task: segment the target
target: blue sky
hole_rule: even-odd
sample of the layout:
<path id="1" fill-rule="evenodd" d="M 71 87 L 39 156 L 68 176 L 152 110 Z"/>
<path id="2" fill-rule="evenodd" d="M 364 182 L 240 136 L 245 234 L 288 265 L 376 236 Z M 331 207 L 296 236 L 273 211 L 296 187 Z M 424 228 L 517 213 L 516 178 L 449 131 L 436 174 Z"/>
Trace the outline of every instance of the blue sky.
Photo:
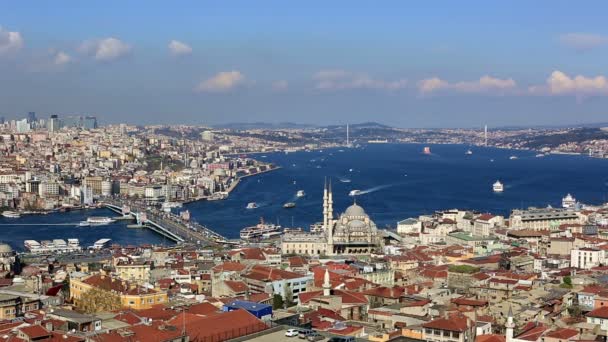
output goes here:
<path id="1" fill-rule="evenodd" d="M 42 115 L 96 114 L 101 122 L 214 124 L 226 122 L 283 121 L 324 124 L 369 121 L 373 120 L 403 127 L 469 127 L 513 125 L 562 124 L 608 121 L 608 25 L 605 21 L 608 4 L 599 0 L 582 4 L 570 1 L 390 1 L 374 2 L 352 1 L 263 1 L 208 2 L 204 1 L 85 1 L 39 2 L 23 1 L 0 1 L 0 114 L 7 118 L 23 117 L 30 110 Z"/>

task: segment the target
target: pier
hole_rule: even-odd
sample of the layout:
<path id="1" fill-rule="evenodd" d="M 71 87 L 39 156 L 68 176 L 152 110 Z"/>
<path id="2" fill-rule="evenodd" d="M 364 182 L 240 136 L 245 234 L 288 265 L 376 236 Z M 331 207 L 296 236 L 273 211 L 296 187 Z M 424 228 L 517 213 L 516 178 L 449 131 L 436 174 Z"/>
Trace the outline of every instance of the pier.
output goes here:
<path id="1" fill-rule="evenodd" d="M 214 231 L 198 223 L 187 221 L 172 213 L 166 213 L 154 208 L 135 202 L 124 202 L 116 200 L 106 200 L 100 203 L 102 207 L 104 207 L 124 217 L 129 216 L 134 220 L 143 228 L 149 229 L 177 243 L 182 243 L 187 242 L 198 243 L 205 242 L 210 243 L 231 244 L 226 238 Z"/>

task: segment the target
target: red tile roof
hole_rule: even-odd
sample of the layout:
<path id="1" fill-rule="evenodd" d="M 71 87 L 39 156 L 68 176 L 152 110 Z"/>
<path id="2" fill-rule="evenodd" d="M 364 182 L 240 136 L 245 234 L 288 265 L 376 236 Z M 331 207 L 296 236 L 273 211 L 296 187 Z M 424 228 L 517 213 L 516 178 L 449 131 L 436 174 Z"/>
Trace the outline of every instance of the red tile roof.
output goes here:
<path id="1" fill-rule="evenodd" d="M 597 318 L 608 319 L 608 306 L 604 306 L 604 307 L 597 308 L 591 311 L 586 314 L 587 317 L 592 317 Z"/>
<path id="2" fill-rule="evenodd" d="M 562 339 L 570 339 L 578 335 L 579 334 L 577 330 L 568 328 L 561 328 L 550 332 L 545 335 L 547 337 L 557 338 L 561 340 Z"/>
<path id="3" fill-rule="evenodd" d="M 422 326 L 426 328 L 451 331 L 463 332 L 467 330 L 468 326 L 467 318 L 459 315 L 455 315 L 447 318 L 439 318 L 424 324 Z"/>
<path id="4" fill-rule="evenodd" d="M 522 332 L 514 337 L 521 340 L 532 341 L 537 341 L 544 333 L 548 328 L 548 327 L 541 323 L 535 322 L 529 322 L 522 330 Z"/>

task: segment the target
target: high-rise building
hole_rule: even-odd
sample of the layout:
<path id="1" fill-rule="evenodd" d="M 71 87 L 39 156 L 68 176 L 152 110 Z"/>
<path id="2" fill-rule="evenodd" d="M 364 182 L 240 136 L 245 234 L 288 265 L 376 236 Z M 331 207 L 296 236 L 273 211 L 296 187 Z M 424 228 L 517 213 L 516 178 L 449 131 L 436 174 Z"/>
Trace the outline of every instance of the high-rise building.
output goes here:
<path id="1" fill-rule="evenodd" d="M 59 119 L 57 115 L 51 115 L 48 125 L 48 128 L 49 132 L 57 132 L 61 127 Z"/>
<path id="2" fill-rule="evenodd" d="M 201 133 L 201 137 L 203 141 L 213 141 L 214 139 L 214 135 L 212 131 L 204 131 Z"/>
<path id="3" fill-rule="evenodd" d="M 29 132 L 31 128 L 30 124 L 27 119 L 23 119 L 16 122 L 16 129 L 17 133 L 25 133 Z"/>
<path id="4" fill-rule="evenodd" d="M 36 117 L 36 113 L 34 112 L 29 112 L 27 117 L 27 121 L 30 123 L 33 123 L 37 121 Z"/>
<path id="5" fill-rule="evenodd" d="M 85 116 L 82 122 L 82 127 L 86 129 L 95 129 L 98 127 L 96 117 L 92 116 Z"/>

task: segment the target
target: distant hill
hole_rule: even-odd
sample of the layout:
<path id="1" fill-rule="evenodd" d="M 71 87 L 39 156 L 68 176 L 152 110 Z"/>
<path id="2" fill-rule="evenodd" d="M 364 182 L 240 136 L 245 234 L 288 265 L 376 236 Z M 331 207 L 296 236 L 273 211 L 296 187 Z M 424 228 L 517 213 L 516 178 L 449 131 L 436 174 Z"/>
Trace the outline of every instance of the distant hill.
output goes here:
<path id="1" fill-rule="evenodd" d="M 219 129 L 247 130 L 252 129 L 295 129 L 314 128 L 317 126 L 306 124 L 301 124 L 290 122 L 273 123 L 261 122 L 243 123 L 245 122 L 238 122 L 236 123 L 230 123 L 215 125 L 212 127 Z"/>

